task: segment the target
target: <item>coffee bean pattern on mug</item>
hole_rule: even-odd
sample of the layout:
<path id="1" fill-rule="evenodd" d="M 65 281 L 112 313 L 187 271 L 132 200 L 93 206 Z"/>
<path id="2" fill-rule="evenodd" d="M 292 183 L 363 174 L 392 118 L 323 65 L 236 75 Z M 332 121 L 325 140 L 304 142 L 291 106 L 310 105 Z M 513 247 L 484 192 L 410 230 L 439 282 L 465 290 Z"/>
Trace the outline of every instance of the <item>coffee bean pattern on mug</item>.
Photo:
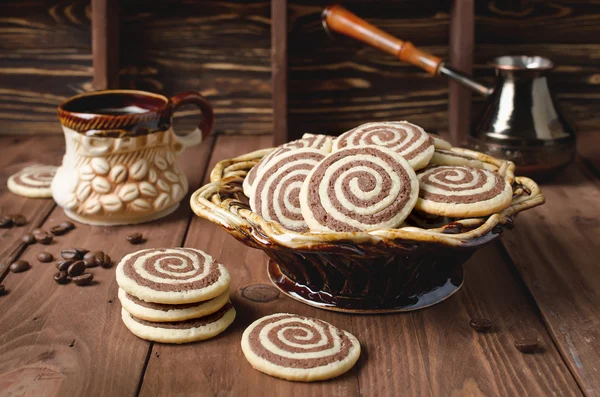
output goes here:
<path id="1" fill-rule="evenodd" d="M 84 216 L 107 214 L 137 213 L 141 215 L 169 208 L 179 202 L 187 194 L 188 184 L 185 175 L 176 168 L 174 152 L 178 142 L 171 136 L 173 131 L 165 131 L 131 139 L 128 144 L 118 139 L 104 139 L 96 137 L 89 137 L 79 134 L 72 134 L 81 150 L 82 160 L 87 162 L 77 168 L 77 186 L 69 192 L 64 192 L 58 195 L 59 205 Z"/>

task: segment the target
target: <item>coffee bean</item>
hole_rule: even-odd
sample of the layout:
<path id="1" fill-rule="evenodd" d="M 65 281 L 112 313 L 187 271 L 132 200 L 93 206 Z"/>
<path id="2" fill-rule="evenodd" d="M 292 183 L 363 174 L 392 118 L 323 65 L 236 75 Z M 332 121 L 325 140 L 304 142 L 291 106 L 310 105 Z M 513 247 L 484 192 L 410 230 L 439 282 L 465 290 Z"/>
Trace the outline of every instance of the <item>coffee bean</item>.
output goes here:
<path id="1" fill-rule="evenodd" d="M 537 338 L 526 338 L 515 341 L 514 345 L 520 352 L 525 353 L 532 353 L 536 351 L 538 347 L 539 342 Z"/>
<path id="2" fill-rule="evenodd" d="M 111 260 L 110 256 L 101 251 L 97 251 L 93 254 L 95 255 L 96 264 L 105 268 L 109 268 L 111 265 Z"/>
<path id="3" fill-rule="evenodd" d="M 145 240 L 142 234 L 138 232 L 135 232 L 127 236 L 127 241 L 132 244 L 140 244 L 144 242 L 145 242 Z"/>
<path id="4" fill-rule="evenodd" d="M 53 261 L 54 259 L 53 255 L 51 253 L 47 252 L 40 252 L 38 255 L 38 261 L 42 262 L 43 263 L 48 263 Z"/>
<path id="5" fill-rule="evenodd" d="M 6 290 L 4 285 L 0 285 L 0 296 L 5 294 Z"/>
<path id="6" fill-rule="evenodd" d="M 69 231 L 75 228 L 75 226 L 72 222 L 68 221 L 64 221 L 60 223 L 60 226 Z"/>
<path id="7" fill-rule="evenodd" d="M 48 245 L 53 242 L 53 236 L 50 234 L 46 232 L 41 232 L 43 233 L 38 233 L 34 235 L 37 242 L 41 244 Z"/>
<path id="8" fill-rule="evenodd" d="M 66 272 L 64 271 L 60 271 L 56 273 L 55 273 L 53 277 L 55 281 L 59 284 L 65 284 L 69 282 L 69 278 Z"/>
<path id="9" fill-rule="evenodd" d="M 88 249 L 80 248 L 75 248 L 75 249 L 81 257 L 83 260 L 83 258 L 86 254 L 90 252 Z"/>
<path id="10" fill-rule="evenodd" d="M 26 224 L 27 224 L 27 220 L 25 216 L 21 214 L 14 214 L 12 215 L 8 215 L 11 217 L 14 224 L 14 225 L 18 226 L 22 226 Z"/>
<path id="11" fill-rule="evenodd" d="M 33 234 L 28 233 L 24 235 L 23 234 L 22 241 L 25 242 L 27 244 L 35 244 L 37 240 L 35 238 Z"/>
<path id="12" fill-rule="evenodd" d="M 6 216 L 2 216 L 1 218 L 0 216 L 0 228 L 9 228 L 13 226 L 13 221 L 11 217 Z"/>
<path id="13" fill-rule="evenodd" d="M 37 228 L 33 230 L 32 233 L 34 235 L 42 233 L 46 233 L 45 232 L 44 230 L 40 228 Z"/>
<path id="14" fill-rule="evenodd" d="M 90 273 L 86 273 L 81 275 L 73 277 L 72 276 L 72 280 L 76 285 L 80 286 L 84 286 L 89 285 L 92 281 L 94 276 Z"/>
<path id="15" fill-rule="evenodd" d="M 76 261 L 70 265 L 67 272 L 70 277 L 73 277 L 78 276 L 84 273 L 86 268 L 83 261 L 79 260 L 77 261 Z"/>
<path id="16" fill-rule="evenodd" d="M 65 228 L 60 225 L 57 225 L 50 228 L 50 233 L 51 233 L 56 236 L 60 236 L 66 234 L 69 230 Z"/>
<path id="17" fill-rule="evenodd" d="M 31 268 L 30 263 L 24 260 L 17 260 L 10 265 L 10 271 L 14 273 L 18 273 L 26 271 L 30 269 Z"/>
<path id="18" fill-rule="evenodd" d="M 90 268 L 98 266 L 98 265 L 96 262 L 96 258 L 95 253 L 91 252 L 89 252 L 84 255 L 83 260 L 86 267 L 86 268 Z"/>
<path id="19" fill-rule="evenodd" d="M 61 250 L 61 254 L 60 254 L 63 259 L 76 259 L 78 260 L 84 258 L 78 250 L 74 248 L 69 248 L 71 249 L 65 249 Z"/>
<path id="20" fill-rule="evenodd" d="M 492 326 L 492 322 L 488 319 L 484 318 L 472 318 L 469 324 L 475 331 L 480 332 L 484 332 L 488 331 L 491 327 Z"/>
<path id="21" fill-rule="evenodd" d="M 76 262 L 76 260 L 70 259 L 66 260 L 58 261 L 56 264 L 57 269 L 60 271 L 64 271 L 66 272 L 71 265 Z"/>

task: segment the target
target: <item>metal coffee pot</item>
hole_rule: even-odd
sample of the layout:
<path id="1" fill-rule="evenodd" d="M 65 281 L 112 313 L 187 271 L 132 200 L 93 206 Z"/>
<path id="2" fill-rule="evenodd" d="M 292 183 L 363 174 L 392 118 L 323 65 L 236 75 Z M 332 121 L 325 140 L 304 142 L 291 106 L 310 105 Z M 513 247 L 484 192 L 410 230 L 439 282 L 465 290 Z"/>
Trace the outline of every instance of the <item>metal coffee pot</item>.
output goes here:
<path id="1" fill-rule="evenodd" d="M 356 39 L 395 56 L 402 61 L 421 68 L 433 75 L 441 75 L 452 79 L 487 98 L 483 109 L 473 125 L 469 134 L 469 146 L 473 149 L 515 162 L 518 174 L 542 178 L 548 178 L 555 175 L 574 159 L 575 151 L 575 132 L 561 114 L 556 102 L 548 86 L 547 75 L 554 65 L 549 59 L 535 56 L 504 56 L 494 59 L 494 65 L 496 69 L 496 80 L 493 88 L 489 88 L 475 81 L 470 77 L 446 64 L 443 60 L 416 47 L 412 43 L 395 38 L 363 20 L 338 4 L 324 9 L 322 16 L 323 27 L 329 32 L 334 31 Z"/>

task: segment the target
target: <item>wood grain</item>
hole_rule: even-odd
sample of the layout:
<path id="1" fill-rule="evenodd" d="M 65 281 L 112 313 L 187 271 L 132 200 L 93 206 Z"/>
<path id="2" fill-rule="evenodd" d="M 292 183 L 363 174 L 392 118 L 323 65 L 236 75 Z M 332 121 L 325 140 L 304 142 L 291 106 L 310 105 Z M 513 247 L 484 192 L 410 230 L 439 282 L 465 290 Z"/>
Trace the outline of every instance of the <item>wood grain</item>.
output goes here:
<path id="1" fill-rule="evenodd" d="M 287 49 L 287 0 L 273 0 L 271 3 L 271 11 L 272 19 L 278 23 L 271 23 L 271 36 L 272 60 L 271 64 L 272 72 L 272 86 L 273 130 L 274 145 L 280 145 L 288 141 L 288 92 L 287 69 L 288 64 Z"/>
<path id="2" fill-rule="evenodd" d="M 92 49 L 94 73 L 93 84 L 94 89 L 98 90 L 111 89 L 117 88 L 117 76 L 119 68 L 118 50 L 119 42 L 119 4 L 118 0 L 91 0 L 92 22 Z"/>
<path id="3" fill-rule="evenodd" d="M 450 50 L 449 61 L 452 66 L 458 70 L 468 75 L 472 75 L 474 45 L 474 2 L 471 0 L 465 0 L 461 1 L 453 1 L 450 15 L 451 19 L 450 28 Z M 451 141 L 456 146 L 466 143 L 470 125 L 471 99 L 472 95 L 469 89 L 452 80 L 449 80 L 449 103 L 448 107 L 449 117 L 448 124 Z"/>
<path id="4" fill-rule="evenodd" d="M 597 177 L 600 177 L 600 145 L 597 144 L 600 134 L 599 130 L 587 130 L 585 131 L 579 131 L 577 135 L 577 152 L 581 157 L 586 165 L 594 172 Z"/>
<path id="5" fill-rule="evenodd" d="M 62 377 L 58 394 L 66 396 L 87 395 L 131 396 L 135 394 L 150 344 L 134 336 L 122 325 L 117 294 L 117 285 L 114 278 L 114 269 L 93 268 L 94 284 L 86 287 L 79 287 L 73 284 L 58 285 L 51 278 L 56 269 L 53 264 L 41 264 L 35 258 L 40 251 L 48 251 L 58 257 L 60 249 L 74 246 L 103 250 L 111 256 L 115 264 L 127 253 L 146 247 L 180 246 L 186 233 L 191 212 L 185 202 L 176 212 L 160 221 L 136 226 L 110 227 L 94 227 L 80 224 L 66 236 L 57 237 L 51 246 L 32 245 L 20 256 L 32 263 L 32 269 L 24 273 L 9 274 L 4 281 L 9 294 L 2 297 L 2 311 L 0 315 L 0 373 L 24 368 L 35 369 L 41 377 L 48 369 Z M 190 180 L 190 189 L 196 189 L 201 181 L 212 145 L 212 137 L 199 146 L 185 152 L 181 161 L 183 170 Z M 147 241 L 144 245 L 132 246 L 124 238 L 133 231 L 143 231 Z M 63 211 L 57 207 L 43 225 L 47 228 L 65 219 Z M 22 376 L 31 376 L 25 372 Z"/>
<path id="6" fill-rule="evenodd" d="M 547 200 L 546 204 L 521 215 L 516 222 L 517 226 L 504 241 L 507 250 L 515 265 L 536 302 L 553 339 L 586 395 L 599 395 L 600 387 L 599 365 L 600 353 L 598 342 L 600 338 L 600 295 L 597 287 L 600 282 L 600 273 L 598 269 L 598 255 L 600 244 L 597 237 L 600 233 L 600 208 L 597 203 L 600 192 L 596 179 L 591 175 L 585 176 L 575 164 L 561 174 L 555 182 L 542 186 L 542 190 Z"/>
<path id="7" fill-rule="evenodd" d="M 265 375 L 253 369 L 243 356 L 240 346 L 241 335 L 249 324 L 260 317 L 277 312 L 287 312 L 321 318 L 351 332 L 356 332 L 351 323 L 351 317 L 322 311 L 296 302 L 277 293 L 266 275 L 266 255 L 261 251 L 251 249 L 236 240 L 214 224 L 199 218 L 194 218 L 184 245 L 204 250 L 226 265 L 232 275 L 231 291 L 232 300 L 237 312 L 236 320 L 228 330 L 212 340 L 180 346 L 155 344 L 145 374 L 140 396 L 198 395 L 203 396 L 229 395 L 234 396 L 281 396 L 285 395 L 338 396 L 359 396 L 355 369 L 333 381 L 310 383 L 290 382 Z M 256 138 L 246 137 L 219 137 L 211 163 L 273 144 L 270 136 Z M 248 293 L 249 289 L 262 285 L 268 290 L 276 292 L 267 299 Z M 180 365 L 174 378 L 166 373 L 172 374 L 173 362 L 190 363 L 195 365 Z"/>
<path id="8" fill-rule="evenodd" d="M 57 165 L 64 151 L 64 140 L 59 135 L 42 139 L 33 137 L 0 137 L 0 145 L 3 149 L 3 154 L 0 158 L 0 215 L 17 214 L 24 214 L 28 221 L 25 226 L 6 229 L 0 229 L 0 282 L 4 277 L 10 264 L 18 257 L 25 247 L 21 240 L 23 235 L 38 227 L 48 215 L 55 205 L 53 199 L 31 199 L 16 195 L 8 190 L 5 183 L 11 175 L 19 171 L 25 167 L 36 163 L 41 164 Z M 31 148 L 37 146 L 40 142 L 44 142 L 44 150 L 32 151 Z"/>

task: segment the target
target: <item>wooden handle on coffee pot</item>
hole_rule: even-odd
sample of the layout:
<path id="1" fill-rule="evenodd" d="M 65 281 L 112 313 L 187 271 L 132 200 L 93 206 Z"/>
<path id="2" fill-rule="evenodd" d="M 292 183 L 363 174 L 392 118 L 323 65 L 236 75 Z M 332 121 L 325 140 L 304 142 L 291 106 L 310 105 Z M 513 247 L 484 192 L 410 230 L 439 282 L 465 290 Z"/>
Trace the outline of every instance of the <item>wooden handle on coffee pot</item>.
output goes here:
<path id="1" fill-rule="evenodd" d="M 442 60 L 435 56 L 419 49 L 410 42 L 400 40 L 370 24 L 349 11 L 340 5 L 333 5 L 325 8 L 322 15 L 324 26 L 328 29 L 348 36 L 358 40 L 395 56 L 402 61 L 421 68 L 433 75 L 438 74 L 438 70 Z"/>

